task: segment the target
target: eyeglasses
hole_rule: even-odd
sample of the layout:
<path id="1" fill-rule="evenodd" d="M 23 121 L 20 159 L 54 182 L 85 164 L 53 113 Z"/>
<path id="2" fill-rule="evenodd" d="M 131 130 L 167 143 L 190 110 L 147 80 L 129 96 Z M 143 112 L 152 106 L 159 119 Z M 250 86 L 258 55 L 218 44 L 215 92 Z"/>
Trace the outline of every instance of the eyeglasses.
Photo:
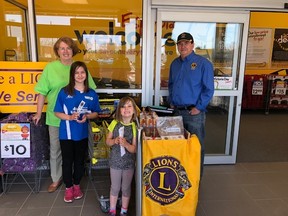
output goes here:
<path id="1" fill-rule="evenodd" d="M 72 48 L 68 47 L 67 48 L 63 47 L 60 47 L 57 49 L 63 52 L 66 51 L 72 51 Z"/>

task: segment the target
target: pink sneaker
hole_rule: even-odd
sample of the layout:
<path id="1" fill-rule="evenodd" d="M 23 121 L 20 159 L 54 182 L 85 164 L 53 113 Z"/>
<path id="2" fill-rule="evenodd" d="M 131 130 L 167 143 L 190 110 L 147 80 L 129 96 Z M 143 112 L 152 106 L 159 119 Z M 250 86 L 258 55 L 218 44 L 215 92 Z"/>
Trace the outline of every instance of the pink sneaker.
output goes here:
<path id="1" fill-rule="evenodd" d="M 80 188 L 80 185 L 75 185 L 73 186 L 74 190 L 74 199 L 81 199 L 83 196 L 83 194 Z"/>
<path id="2" fill-rule="evenodd" d="M 69 187 L 71 188 L 66 188 L 64 198 L 64 202 L 69 203 L 73 202 L 74 198 L 73 187 Z"/>

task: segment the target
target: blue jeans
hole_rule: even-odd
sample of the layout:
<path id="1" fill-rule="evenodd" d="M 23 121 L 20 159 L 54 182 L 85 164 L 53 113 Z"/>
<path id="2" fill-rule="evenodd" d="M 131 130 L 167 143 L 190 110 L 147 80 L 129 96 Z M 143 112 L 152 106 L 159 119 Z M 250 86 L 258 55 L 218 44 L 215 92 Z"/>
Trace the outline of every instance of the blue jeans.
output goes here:
<path id="1" fill-rule="evenodd" d="M 175 111 L 175 115 L 180 116 L 178 115 L 182 116 L 183 120 L 184 128 L 189 132 L 192 134 L 196 134 L 199 140 L 201 147 L 201 163 L 200 176 L 204 175 L 203 174 L 204 159 L 205 151 L 204 139 L 205 137 L 205 129 L 206 113 L 204 112 L 200 112 L 199 114 L 195 115 L 191 115 L 189 112 L 189 110 L 180 110 L 176 109 Z"/>

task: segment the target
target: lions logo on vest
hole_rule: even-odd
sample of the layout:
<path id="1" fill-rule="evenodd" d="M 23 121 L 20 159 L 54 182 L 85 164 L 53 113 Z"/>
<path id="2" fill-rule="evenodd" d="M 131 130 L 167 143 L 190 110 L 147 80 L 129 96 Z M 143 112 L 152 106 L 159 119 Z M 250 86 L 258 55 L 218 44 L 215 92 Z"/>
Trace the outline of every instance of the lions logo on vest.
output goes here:
<path id="1" fill-rule="evenodd" d="M 185 191 L 192 187 L 184 167 L 181 164 L 179 160 L 171 156 L 164 156 L 150 159 L 150 163 L 146 164 L 143 171 L 143 179 L 145 190 L 145 195 L 156 202 L 160 203 L 162 205 L 166 205 L 171 204 L 178 200 L 179 198 L 183 198 L 185 195 Z"/>

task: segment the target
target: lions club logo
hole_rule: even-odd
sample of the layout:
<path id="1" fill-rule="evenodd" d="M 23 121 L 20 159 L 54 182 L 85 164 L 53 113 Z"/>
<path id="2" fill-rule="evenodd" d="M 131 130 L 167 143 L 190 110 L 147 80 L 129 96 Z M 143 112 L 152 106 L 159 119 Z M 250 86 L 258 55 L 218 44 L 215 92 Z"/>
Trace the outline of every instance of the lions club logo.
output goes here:
<path id="1" fill-rule="evenodd" d="M 188 190 L 192 186 L 188 178 L 185 168 L 181 165 L 180 161 L 173 157 L 169 156 L 164 156 L 162 157 L 158 157 L 150 160 L 150 163 L 146 164 L 143 171 L 143 179 L 145 190 L 145 195 L 156 202 L 160 203 L 161 205 L 165 205 L 170 204 L 185 196 L 184 191 Z"/>

